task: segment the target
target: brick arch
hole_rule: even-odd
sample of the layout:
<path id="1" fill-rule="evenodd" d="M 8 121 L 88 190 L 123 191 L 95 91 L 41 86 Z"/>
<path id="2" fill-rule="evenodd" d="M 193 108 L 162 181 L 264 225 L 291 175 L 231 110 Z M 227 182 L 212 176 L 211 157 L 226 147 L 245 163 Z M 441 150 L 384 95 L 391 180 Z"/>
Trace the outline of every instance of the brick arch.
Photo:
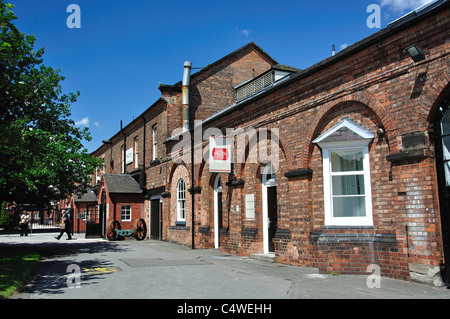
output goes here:
<path id="1" fill-rule="evenodd" d="M 172 180 L 174 175 L 176 171 L 180 166 L 185 168 L 187 172 L 187 178 L 186 183 L 190 183 L 190 182 L 189 171 L 187 166 L 186 163 L 182 162 L 180 163 L 176 163 L 172 162 L 171 169 L 170 167 L 167 183 L 168 181 L 168 189 L 170 190 L 173 180 Z M 185 185 L 188 187 L 189 187 L 190 184 Z"/>
<path id="2" fill-rule="evenodd" d="M 309 167 L 309 164 L 314 147 L 313 140 L 322 134 L 329 123 L 336 119 L 338 120 L 342 117 L 349 113 L 350 110 L 353 105 L 357 106 L 357 112 L 360 113 L 365 110 L 368 114 L 367 115 L 375 120 L 373 124 L 384 129 L 387 132 L 392 129 L 388 114 L 383 106 L 378 103 L 373 103 L 373 98 L 369 97 L 364 97 L 360 94 L 353 94 L 353 95 L 341 98 L 328 103 L 322 106 L 322 110 L 321 114 L 317 116 L 306 134 L 307 139 L 306 139 L 308 150 L 307 156 L 303 157 L 302 167 Z M 372 103 L 376 105 L 376 107 L 369 107 L 367 103 Z M 386 133 L 386 141 L 389 146 L 389 137 Z M 381 115 L 376 111 L 381 112 Z"/>
<path id="3" fill-rule="evenodd" d="M 439 108 L 442 104 L 444 100 L 450 93 L 450 75 L 447 70 L 443 70 L 439 75 L 433 82 L 433 85 L 429 88 L 428 93 L 429 98 L 431 107 L 427 115 L 427 123 L 433 123 Z"/>
<path id="4" fill-rule="evenodd" d="M 204 147 L 202 147 L 202 154 L 201 163 L 194 166 L 195 182 L 194 180 L 195 185 L 192 186 L 194 187 L 199 186 L 203 186 L 203 185 L 202 181 L 206 173 L 207 174 L 211 175 L 209 172 L 209 143 Z"/>
<path id="5" fill-rule="evenodd" d="M 277 134 L 278 140 L 278 154 L 283 157 L 283 158 L 289 167 L 292 164 L 287 160 L 292 157 L 288 156 L 293 153 L 285 142 L 284 144 L 283 134 L 280 129 Z M 256 150 L 250 148 L 250 141 L 246 141 L 245 150 L 245 159 L 243 163 L 236 163 L 236 165 L 240 165 L 242 173 L 244 170 L 246 165 L 249 164 L 249 160 L 250 152 Z M 267 138 L 269 141 L 275 133 L 272 132 L 272 128 L 267 128 L 268 131 Z M 260 132 L 258 131 L 256 135 L 251 138 L 254 139 L 258 142 L 260 141 Z M 258 143 L 253 147 L 258 149 Z M 257 162 L 260 163 L 260 158 L 257 158 Z"/>

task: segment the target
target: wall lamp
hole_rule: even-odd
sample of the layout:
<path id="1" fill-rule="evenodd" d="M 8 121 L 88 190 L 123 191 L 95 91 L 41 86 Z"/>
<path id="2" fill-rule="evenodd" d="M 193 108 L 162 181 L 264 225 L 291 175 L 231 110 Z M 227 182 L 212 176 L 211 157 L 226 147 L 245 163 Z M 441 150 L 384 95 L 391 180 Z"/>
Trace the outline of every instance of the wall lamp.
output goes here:
<path id="1" fill-rule="evenodd" d="M 406 48 L 407 53 L 408 53 L 415 63 L 426 59 L 426 57 L 424 53 L 422 51 L 417 45 L 414 44 Z"/>

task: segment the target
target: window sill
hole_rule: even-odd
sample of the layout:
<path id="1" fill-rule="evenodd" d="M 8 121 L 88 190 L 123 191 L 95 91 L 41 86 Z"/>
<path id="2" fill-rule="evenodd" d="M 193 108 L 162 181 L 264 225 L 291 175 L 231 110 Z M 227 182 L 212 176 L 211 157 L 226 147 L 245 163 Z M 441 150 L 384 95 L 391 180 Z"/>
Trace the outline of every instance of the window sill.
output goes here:
<path id="1" fill-rule="evenodd" d="M 190 227 L 188 226 L 183 225 L 179 225 L 175 224 L 177 225 L 171 226 L 170 225 L 169 230 L 190 230 Z"/>
<path id="2" fill-rule="evenodd" d="M 161 161 L 157 158 L 155 159 L 150 162 L 150 166 L 155 166 L 161 163 Z"/>

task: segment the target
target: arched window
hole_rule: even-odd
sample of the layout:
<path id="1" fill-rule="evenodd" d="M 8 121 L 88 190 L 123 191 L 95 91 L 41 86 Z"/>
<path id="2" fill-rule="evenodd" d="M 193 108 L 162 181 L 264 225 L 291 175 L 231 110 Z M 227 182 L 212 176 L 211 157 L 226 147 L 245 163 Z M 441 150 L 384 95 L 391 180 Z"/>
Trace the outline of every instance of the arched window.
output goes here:
<path id="1" fill-rule="evenodd" d="M 177 221 L 185 221 L 186 216 L 185 215 L 185 183 L 183 179 L 178 180 L 177 189 Z"/>
<path id="2" fill-rule="evenodd" d="M 158 155 L 157 150 L 157 125 L 154 125 L 152 129 L 152 143 L 153 147 L 152 160 L 153 160 L 157 159 Z"/>
<path id="3" fill-rule="evenodd" d="M 263 169 L 262 174 L 263 176 L 262 181 L 265 186 L 270 187 L 276 186 L 276 171 L 274 167 L 271 163 L 268 163 Z"/>
<path id="4" fill-rule="evenodd" d="M 135 137 L 134 142 L 134 160 L 135 164 L 134 167 L 137 168 L 138 168 L 139 164 L 138 151 L 138 137 Z"/>
<path id="5" fill-rule="evenodd" d="M 443 164 L 445 176 L 446 184 L 447 187 L 450 186 L 450 107 L 445 113 L 441 121 L 441 130 L 443 158 Z"/>

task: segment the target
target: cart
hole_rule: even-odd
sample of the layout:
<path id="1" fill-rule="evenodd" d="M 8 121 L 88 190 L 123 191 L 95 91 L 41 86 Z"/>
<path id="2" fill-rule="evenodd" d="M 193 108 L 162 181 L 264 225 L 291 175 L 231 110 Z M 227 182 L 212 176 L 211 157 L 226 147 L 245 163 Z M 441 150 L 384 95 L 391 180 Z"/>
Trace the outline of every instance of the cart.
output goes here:
<path id="1" fill-rule="evenodd" d="M 123 230 L 121 228 L 120 222 L 116 220 L 111 221 L 107 230 L 107 236 L 108 240 L 113 241 L 121 240 L 125 237 L 133 237 L 137 240 L 140 241 L 146 238 L 147 230 L 146 222 L 142 219 L 136 219 L 134 223 L 133 229 Z"/>

